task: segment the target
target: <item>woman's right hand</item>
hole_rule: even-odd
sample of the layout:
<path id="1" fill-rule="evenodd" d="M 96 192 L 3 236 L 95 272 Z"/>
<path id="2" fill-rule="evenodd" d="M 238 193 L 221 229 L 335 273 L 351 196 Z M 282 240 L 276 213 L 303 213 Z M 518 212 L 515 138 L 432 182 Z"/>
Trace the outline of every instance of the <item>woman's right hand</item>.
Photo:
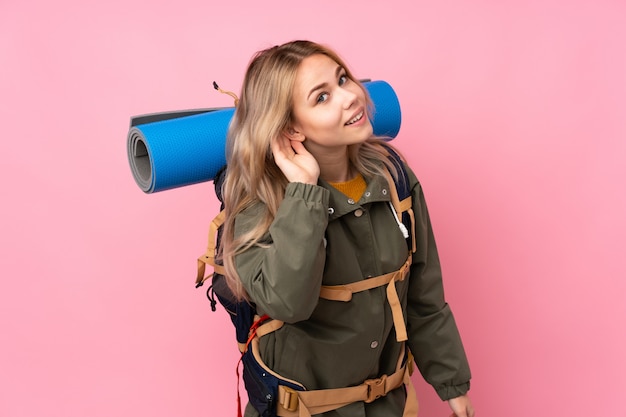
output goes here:
<path id="1" fill-rule="evenodd" d="M 308 152 L 301 141 L 289 139 L 286 135 L 280 135 L 272 144 L 272 152 L 276 163 L 283 173 L 289 182 L 298 182 L 316 185 L 320 172 L 319 164 L 312 154 Z"/>

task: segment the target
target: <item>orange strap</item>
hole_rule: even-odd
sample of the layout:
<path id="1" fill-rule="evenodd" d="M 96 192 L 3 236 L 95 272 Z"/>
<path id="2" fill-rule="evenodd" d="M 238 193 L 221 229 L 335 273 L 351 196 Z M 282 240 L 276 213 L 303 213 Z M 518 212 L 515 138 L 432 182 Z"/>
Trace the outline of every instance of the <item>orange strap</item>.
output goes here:
<path id="1" fill-rule="evenodd" d="M 336 301 L 342 301 L 347 302 L 351 300 L 353 294 L 359 292 L 387 285 L 387 299 L 391 308 L 396 334 L 396 338 L 399 342 L 408 340 L 406 328 L 402 312 L 402 307 L 396 289 L 395 282 L 404 280 L 408 275 L 412 261 L 412 254 L 409 254 L 407 260 L 399 270 L 386 274 L 356 282 L 344 285 L 330 286 L 322 286 L 320 294 L 320 298 Z"/>
<path id="2" fill-rule="evenodd" d="M 299 382 L 282 377 L 267 366 L 261 358 L 259 347 L 259 338 L 281 328 L 285 323 L 278 320 L 268 320 L 268 316 L 256 317 L 245 349 L 250 348 L 258 363 L 265 371 L 302 387 L 303 391 L 295 390 L 287 386 L 279 385 L 277 411 L 277 416 L 290 417 L 309 417 L 313 414 L 318 414 L 333 410 L 358 401 L 372 402 L 405 384 L 407 392 L 407 397 L 403 417 L 417 417 L 418 403 L 416 394 L 410 377 L 413 371 L 413 357 L 409 351 L 405 362 L 405 349 L 403 348 L 397 363 L 396 372 L 390 375 L 384 375 L 379 378 L 367 380 L 357 386 L 342 388 L 307 391 Z M 240 397 L 238 392 L 238 402 Z"/>
<path id="3" fill-rule="evenodd" d="M 198 266 L 197 270 L 196 287 L 201 285 L 212 275 L 205 276 L 205 272 L 207 264 L 213 267 L 215 273 L 223 275 L 225 274 L 224 266 L 215 264 L 216 248 L 216 234 L 218 229 L 225 222 L 225 212 L 223 209 L 212 221 L 209 228 L 207 249 L 205 254 L 198 258 Z"/>
<path id="4" fill-rule="evenodd" d="M 415 222 L 414 213 L 412 209 L 412 197 L 410 196 L 400 201 L 395 184 L 391 175 L 386 169 L 384 173 L 390 188 L 391 192 L 390 198 L 395 211 L 399 218 L 401 218 L 402 213 L 406 211 L 410 217 L 412 227 L 411 237 L 412 235 L 412 246 L 411 251 L 413 254 L 416 250 L 416 242 L 414 230 Z"/>
<path id="5" fill-rule="evenodd" d="M 307 417 L 336 409 L 358 401 L 370 403 L 381 397 L 386 395 L 391 391 L 405 385 L 407 392 L 407 397 L 404 410 L 403 417 L 416 417 L 418 412 L 418 404 L 417 397 L 410 378 L 412 371 L 412 358 L 411 353 L 403 365 L 404 350 L 401 354 L 396 372 L 390 375 L 384 375 L 379 378 L 367 380 L 357 386 L 342 388 L 306 391 L 299 391 L 280 385 L 278 393 L 277 415 L 283 417 Z"/>
<path id="6" fill-rule="evenodd" d="M 328 300 L 349 302 L 352 298 L 352 294 L 386 285 L 387 285 L 387 299 L 391 308 L 396 334 L 396 338 L 399 342 L 408 340 L 407 332 L 402 312 L 402 308 L 395 284 L 395 282 L 404 280 L 409 273 L 412 260 L 412 254 L 416 252 L 415 227 L 415 220 L 412 208 L 412 198 L 410 196 L 400 201 L 395 184 L 391 175 L 386 169 L 384 173 L 390 188 L 390 198 L 395 212 L 398 218 L 401 218 L 402 213 L 406 211 L 409 215 L 411 222 L 411 231 L 412 241 L 411 250 L 406 261 L 399 270 L 386 274 L 348 284 L 333 286 L 322 286 L 320 294 L 320 297 Z"/>
<path id="7" fill-rule="evenodd" d="M 257 329 L 262 326 L 263 323 L 270 319 L 270 316 L 264 315 L 260 317 L 255 315 L 255 319 L 250 329 L 249 336 L 245 345 L 243 349 L 240 348 L 241 354 L 240 358 L 237 363 L 236 367 L 237 385 L 237 409 L 238 417 L 242 417 L 241 408 L 241 399 L 239 387 L 241 378 L 240 376 L 239 369 L 243 359 L 243 355 L 248 348 L 253 339 L 257 339 Z"/>

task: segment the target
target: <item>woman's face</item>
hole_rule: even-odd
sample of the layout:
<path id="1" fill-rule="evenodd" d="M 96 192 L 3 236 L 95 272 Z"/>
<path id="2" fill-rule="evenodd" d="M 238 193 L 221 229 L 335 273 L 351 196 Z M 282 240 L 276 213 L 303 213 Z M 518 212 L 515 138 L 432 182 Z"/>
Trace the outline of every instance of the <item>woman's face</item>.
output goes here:
<path id="1" fill-rule="evenodd" d="M 357 83 L 347 77 L 344 68 L 326 55 L 316 54 L 304 59 L 297 70 L 293 94 L 293 108 L 294 122 L 291 127 L 301 139 L 306 139 L 304 143 L 308 150 L 315 155 L 315 149 L 326 150 L 333 148 L 344 149 L 346 145 L 360 143 L 371 137 L 373 131 L 372 126 L 367 114 L 367 103 L 365 93 Z"/>

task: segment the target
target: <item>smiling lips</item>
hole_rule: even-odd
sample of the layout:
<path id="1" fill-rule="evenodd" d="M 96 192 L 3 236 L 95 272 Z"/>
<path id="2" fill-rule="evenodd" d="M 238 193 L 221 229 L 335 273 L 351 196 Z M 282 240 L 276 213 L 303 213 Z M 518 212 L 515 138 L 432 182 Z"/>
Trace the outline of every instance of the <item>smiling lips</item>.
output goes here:
<path id="1" fill-rule="evenodd" d="M 364 111 L 362 110 L 361 110 L 351 119 L 344 125 L 351 125 L 357 122 L 362 119 L 364 115 Z"/>

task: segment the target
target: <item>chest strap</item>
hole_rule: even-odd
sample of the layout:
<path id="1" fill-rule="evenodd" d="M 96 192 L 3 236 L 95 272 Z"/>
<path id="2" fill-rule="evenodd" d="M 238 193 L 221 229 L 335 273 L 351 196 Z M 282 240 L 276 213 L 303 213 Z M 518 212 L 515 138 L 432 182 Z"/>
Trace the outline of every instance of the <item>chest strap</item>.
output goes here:
<path id="1" fill-rule="evenodd" d="M 409 254 L 408 258 L 401 268 L 393 272 L 359 281 L 348 284 L 333 286 L 322 286 L 320 294 L 320 298 L 335 301 L 340 301 L 347 302 L 351 300 L 353 294 L 386 285 L 387 299 L 391 308 L 396 334 L 397 341 L 400 342 L 408 340 L 406 328 L 402 312 L 402 308 L 396 289 L 395 282 L 403 281 L 408 275 L 412 261 L 412 254 Z"/>
<path id="2" fill-rule="evenodd" d="M 412 258 L 411 253 L 407 260 L 400 269 L 390 273 L 348 284 L 333 286 L 322 286 L 319 297 L 327 300 L 348 302 L 351 300 L 354 293 L 361 292 L 386 285 L 387 298 L 391 308 L 396 334 L 396 338 L 399 343 L 408 340 L 406 328 L 402 312 L 402 307 L 396 289 L 395 282 L 404 280 L 408 275 L 410 269 Z M 261 337 L 280 329 L 285 323 L 279 320 L 272 320 L 263 324 L 256 329 L 256 336 Z M 240 344 L 240 350 L 245 349 L 245 345 Z"/>
<path id="3" fill-rule="evenodd" d="M 359 281 L 348 284 L 333 286 L 321 286 L 320 298 L 335 301 L 340 301 L 347 302 L 351 300 L 353 294 L 386 285 L 387 299 L 391 308 L 396 334 L 396 338 L 399 343 L 408 340 L 407 331 L 402 312 L 402 307 L 396 289 L 395 282 L 402 281 L 408 276 L 412 262 L 412 255 L 416 250 L 415 227 L 415 220 L 412 208 L 412 200 L 411 196 L 405 198 L 400 200 L 392 177 L 387 169 L 384 173 L 390 188 L 390 198 L 397 218 L 401 217 L 404 212 L 408 213 L 411 224 L 411 246 L 408 257 L 406 261 L 401 268 L 393 272 Z"/>

